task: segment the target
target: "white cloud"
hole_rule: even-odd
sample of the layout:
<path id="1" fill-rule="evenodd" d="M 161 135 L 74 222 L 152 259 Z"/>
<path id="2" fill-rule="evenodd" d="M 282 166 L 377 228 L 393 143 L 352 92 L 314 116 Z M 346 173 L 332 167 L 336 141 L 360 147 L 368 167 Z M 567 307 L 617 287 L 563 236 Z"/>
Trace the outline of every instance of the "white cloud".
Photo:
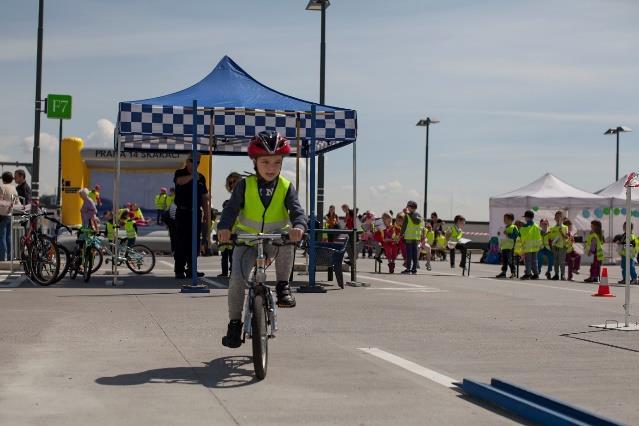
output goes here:
<path id="1" fill-rule="evenodd" d="M 45 132 L 41 132 L 39 141 L 41 154 L 48 154 L 57 153 L 58 149 L 58 138 L 55 136 Z M 32 153 L 34 146 L 34 134 L 23 139 L 22 144 L 23 151 L 26 153 Z"/>
<path id="2" fill-rule="evenodd" d="M 100 118 L 96 123 L 97 129 L 91 132 L 88 136 L 86 142 L 86 146 L 97 147 L 113 147 L 113 141 L 115 124 L 109 120 L 104 118 Z"/>

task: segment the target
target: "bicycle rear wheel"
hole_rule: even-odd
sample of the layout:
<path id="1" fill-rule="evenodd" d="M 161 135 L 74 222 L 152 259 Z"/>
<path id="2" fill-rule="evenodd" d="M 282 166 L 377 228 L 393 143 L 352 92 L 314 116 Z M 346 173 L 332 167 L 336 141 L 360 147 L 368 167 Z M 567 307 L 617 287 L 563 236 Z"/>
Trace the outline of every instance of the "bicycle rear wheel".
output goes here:
<path id="1" fill-rule="evenodd" d="M 94 247 L 92 249 L 93 265 L 91 270 L 91 274 L 95 273 L 99 270 L 103 263 L 104 259 L 102 251 L 98 248 Z"/>
<path id="2" fill-rule="evenodd" d="M 131 271 L 137 274 L 147 274 L 154 268 L 156 261 L 155 254 L 149 247 L 142 245 L 136 245 L 126 250 L 126 265 Z"/>
<path id="3" fill-rule="evenodd" d="M 72 258 L 70 253 L 68 249 L 62 245 L 58 244 L 57 246 L 60 253 L 60 271 L 56 279 L 52 282 L 54 283 L 58 282 L 65 277 L 69 270 L 71 266 Z"/>
<path id="4" fill-rule="evenodd" d="M 256 377 L 260 380 L 264 379 L 267 373 L 268 357 L 268 332 L 267 321 L 266 302 L 263 295 L 256 295 L 253 300 L 253 313 L 251 321 L 252 332 L 251 341 L 252 339 L 253 358 L 254 368 Z"/>
<path id="5" fill-rule="evenodd" d="M 55 281 L 59 274 L 60 268 L 60 251 L 54 241 L 49 237 L 41 235 L 32 248 L 30 255 L 32 272 L 32 278 L 39 284 L 43 286 L 51 285 Z"/>

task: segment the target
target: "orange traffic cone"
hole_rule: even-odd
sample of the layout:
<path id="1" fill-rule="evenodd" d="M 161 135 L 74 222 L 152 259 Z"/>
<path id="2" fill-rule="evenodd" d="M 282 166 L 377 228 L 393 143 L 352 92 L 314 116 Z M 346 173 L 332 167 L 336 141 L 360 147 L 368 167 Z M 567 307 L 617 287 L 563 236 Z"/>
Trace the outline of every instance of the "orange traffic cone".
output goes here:
<path id="1" fill-rule="evenodd" d="M 601 297 L 616 297 L 610 292 L 610 288 L 608 284 L 608 275 L 607 268 L 603 267 L 602 270 L 600 282 L 597 293 L 592 295 L 592 296 Z"/>

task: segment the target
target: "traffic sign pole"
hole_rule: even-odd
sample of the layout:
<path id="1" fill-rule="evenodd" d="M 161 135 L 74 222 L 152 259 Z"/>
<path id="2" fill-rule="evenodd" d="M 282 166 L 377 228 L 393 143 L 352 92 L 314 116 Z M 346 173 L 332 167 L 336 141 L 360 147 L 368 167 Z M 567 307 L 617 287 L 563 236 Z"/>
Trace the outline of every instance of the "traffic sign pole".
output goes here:
<path id="1" fill-rule="evenodd" d="M 61 153 L 62 145 L 63 125 L 63 121 L 61 118 L 59 121 L 59 142 L 58 163 L 57 186 L 57 191 L 56 206 L 58 213 L 58 217 L 61 217 Z"/>

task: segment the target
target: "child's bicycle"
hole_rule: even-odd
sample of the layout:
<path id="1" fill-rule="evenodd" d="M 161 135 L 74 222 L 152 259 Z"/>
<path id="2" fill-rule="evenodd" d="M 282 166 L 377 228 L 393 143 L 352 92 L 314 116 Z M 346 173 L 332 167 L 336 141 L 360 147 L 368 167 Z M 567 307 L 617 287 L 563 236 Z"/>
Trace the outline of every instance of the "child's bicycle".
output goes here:
<path id="1" fill-rule="evenodd" d="M 266 377 L 268 362 L 268 338 L 274 338 L 277 330 L 277 311 L 274 296 L 270 289 L 266 284 L 266 269 L 269 263 L 264 251 L 264 243 L 278 246 L 295 243 L 288 242 L 288 234 L 239 234 L 231 236 L 236 245 L 255 245 L 257 255 L 252 277 L 246 280 L 249 288 L 248 296 L 246 300 L 244 312 L 244 328 L 242 342 L 244 343 L 247 337 L 252 340 L 253 361 L 256 378 L 260 380 Z"/>
<path id="2" fill-rule="evenodd" d="M 127 246 L 127 238 L 119 238 L 118 251 L 118 257 L 115 256 L 115 243 L 102 236 L 98 237 L 100 248 L 100 256 L 104 256 L 105 263 L 115 260 L 118 266 L 125 264 L 130 270 L 136 274 L 147 274 L 151 272 L 155 266 L 156 260 L 154 252 L 147 246 L 140 244 L 136 244 L 131 247 Z"/>
<path id="3" fill-rule="evenodd" d="M 100 243 L 99 238 L 93 230 L 86 228 L 72 228 L 78 232 L 78 238 L 76 241 L 76 248 L 71 255 L 69 271 L 69 277 L 74 280 L 78 274 L 82 273 L 84 282 L 88 282 L 92 274 L 99 268 L 101 261 L 96 265 L 96 259 L 100 250 Z"/>

